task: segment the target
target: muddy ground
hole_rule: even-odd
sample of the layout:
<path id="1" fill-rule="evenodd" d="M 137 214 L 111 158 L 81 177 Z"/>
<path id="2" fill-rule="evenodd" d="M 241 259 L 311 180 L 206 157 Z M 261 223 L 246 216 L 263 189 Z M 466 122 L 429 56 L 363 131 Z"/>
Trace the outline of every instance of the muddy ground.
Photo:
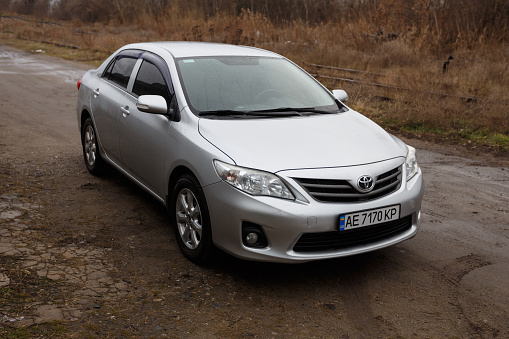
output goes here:
<path id="1" fill-rule="evenodd" d="M 68 337 L 303 338 L 509 338 L 509 160 L 506 155 L 485 154 L 484 149 L 431 143 L 420 140 L 406 140 L 418 148 L 426 184 L 422 226 L 416 238 L 386 249 L 359 256 L 297 265 L 286 265 L 246 262 L 224 255 L 207 268 L 189 263 L 180 253 L 163 206 L 115 171 L 111 171 L 101 178 L 90 176 L 83 163 L 75 114 L 76 82 L 89 67 L 36 53 L 31 54 L 0 46 L 0 337 Z"/>

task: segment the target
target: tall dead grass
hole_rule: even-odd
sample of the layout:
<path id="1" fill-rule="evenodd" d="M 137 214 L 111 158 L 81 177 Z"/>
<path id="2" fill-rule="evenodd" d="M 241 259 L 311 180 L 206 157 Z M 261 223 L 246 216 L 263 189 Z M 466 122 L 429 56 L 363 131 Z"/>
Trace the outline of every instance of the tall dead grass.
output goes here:
<path id="1" fill-rule="evenodd" d="M 487 8 L 480 13 L 472 13 L 478 1 L 468 0 L 462 2 L 464 7 L 447 16 L 444 11 L 459 2 L 451 0 L 437 2 L 390 0 L 381 2 L 371 1 L 337 1 L 338 6 L 350 3 L 351 8 L 337 7 L 343 11 L 335 19 L 310 7 L 315 2 L 304 1 L 308 6 L 307 16 L 302 9 L 289 20 L 264 14 L 263 4 L 268 5 L 269 1 L 257 1 L 259 8 L 235 7 L 228 1 L 203 1 L 207 6 L 200 6 L 200 2 L 173 1 L 171 6 L 160 6 L 158 12 L 144 10 L 132 15 L 136 1 L 132 1 L 122 14 L 125 18 L 91 22 L 81 20 L 59 21 L 61 26 L 42 20 L 23 21 L 3 17 L 0 27 L 0 40 L 9 37 L 76 46 L 92 52 L 87 55 L 92 59 L 105 57 L 123 45 L 134 42 L 170 40 L 206 41 L 254 46 L 271 50 L 286 56 L 314 73 L 307 64 L 313 63 L 353 69 L 384 75 L 362 73 L 354 74 L 330 70 L 319 70 L 318 75 L 359 81 L 349 82 L 325 78 L 318 78 L 329 88 L 345 88 L 351 97 L 350 105 L 388 127 L 420 133 L 436 133 L 460 137 L 491 138 L 496 135 L 499 144 L 509 146 L 509 112 L 508 108 L 509 72 L 508 26 L 504 12 L 509 10 L 509 1 L 497 1 L 499 7 L 494 6 L 492 1 L 482 2 Z M 450 61 L 447 72 L 443 72 L 443 65 L 451 54 L 455 58 Z M 481 24 L 490 18 L 495 18 L 496 25 Z M 442 3 L 444 8 L 432 8 L 431 3 Z M 372 82 L 394 87 L 375 87 Z M 468 13 L 469 18 L 461 18 L 460 13 Z M 224 4 L 214 10 L 211 5 Z M 470 27 L 465 27 L 469 23 L 478 22 Z M 474 97 L 470 101 L 460 97 Z M 131 25 L 126 23 L 131 18 Z"/>

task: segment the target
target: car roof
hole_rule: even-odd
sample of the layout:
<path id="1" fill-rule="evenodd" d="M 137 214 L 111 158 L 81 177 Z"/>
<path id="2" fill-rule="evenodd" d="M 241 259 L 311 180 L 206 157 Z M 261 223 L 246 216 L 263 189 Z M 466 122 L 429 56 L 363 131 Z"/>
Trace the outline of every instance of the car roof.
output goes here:
<path id="1" fill-rule="evenodd" d="M 247 46 L 231 45 L 227 44 L 203 42 L 171 41 L 165 42 L 152 42 L 131 44 L 124 47 L 127 48 L 136 48 L 150 51 L 154 48 L 163 48 L 173 55 L 174 58 L 189 57 L 220 56 L 254 56 L 277 57 L 281 58 L 281 56 L 275 53 L 261 49 Z"/>

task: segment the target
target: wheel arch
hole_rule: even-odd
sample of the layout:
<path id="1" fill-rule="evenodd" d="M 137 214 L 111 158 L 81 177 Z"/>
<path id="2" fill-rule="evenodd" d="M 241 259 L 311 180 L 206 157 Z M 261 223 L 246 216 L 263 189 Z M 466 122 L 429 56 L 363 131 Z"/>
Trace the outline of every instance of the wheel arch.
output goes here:
<path id="1" fill-rule="evenodd" d="M 85 121 L 89 118 L 91 118 L 91 116 L 87 109 L 83 109 L 81 113 L 80 122 L 80 130 L 81 134 L 83 132 L 83 128 Z"/>
<path id="2" fill-rule="evenodd" d="M 199 183 L 199 181 L 197 177 L 193 172 L 192 170 L 187 167 L 183 165 L 178 165 L 180 166 L 175 167 L 171 173 L 169 177 L 168 182 L 166 198 L 166 207 L 169 208 L 171 203 L 171 197 L 173 193 L 173 190 L 179 178 L 186 174 L 192 175 Z"/>

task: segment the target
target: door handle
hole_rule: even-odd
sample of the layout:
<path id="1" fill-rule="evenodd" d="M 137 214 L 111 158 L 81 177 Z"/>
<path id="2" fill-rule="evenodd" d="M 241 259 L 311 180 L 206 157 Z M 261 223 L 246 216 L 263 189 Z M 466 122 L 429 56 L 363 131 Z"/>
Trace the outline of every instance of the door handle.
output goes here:
<path id="1" fill-rule="evenodd" d="M 101 94 L 99 92 L 99 88 L 96 89 L 92 91 L 95 99 L 97 97 Z"/>
<path id="2" fill-rule="evenodd" d="M 129 115 L 130 114 L 129 107 L 127 106 L 123 107 L 121 106 L 120 108 L 122 112 L 124 115 L 125 116 Z"/>

